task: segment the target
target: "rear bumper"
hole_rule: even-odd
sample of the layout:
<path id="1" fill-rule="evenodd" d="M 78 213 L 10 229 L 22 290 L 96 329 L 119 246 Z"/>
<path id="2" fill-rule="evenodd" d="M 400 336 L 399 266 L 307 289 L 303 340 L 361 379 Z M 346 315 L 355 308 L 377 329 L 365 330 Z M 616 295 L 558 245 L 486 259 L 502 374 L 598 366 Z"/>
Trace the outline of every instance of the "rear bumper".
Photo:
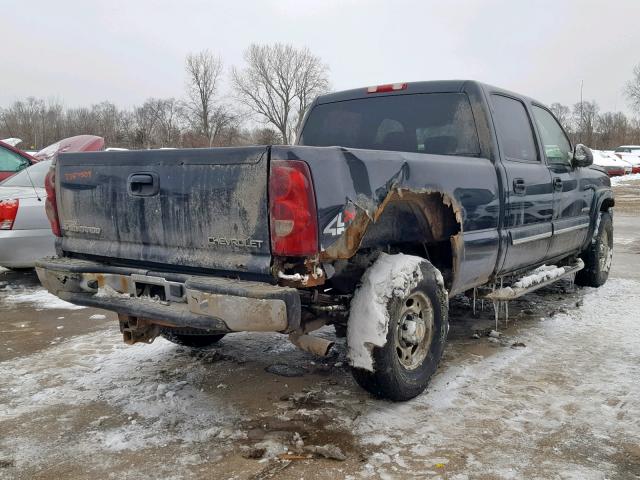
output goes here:
<path id="1" fill-rule="evenodd" d="M 55 253 L 54 238 L 50 228 L 45 229 L 23 230 L 0 230 L 0 266 L 12 268 L 30 268 L 34 267 L 36 261 L 46 255 L 52 255 Z"/>
<path id="2" fill-rule="evenodd" d="M 252 282 L 225 278 L 152 272 L 141 269 L 111 266 L 95 262 L 65 258 L 45 258 L 35 263 L 40 282 L 52 293 L 65 300 L 76 304 L 106 309 L 122 314 L 143 319 L 161 326 L 198 328 L 214 332 L 257 331 L 290 332 L 296 330 L 300 325 L 301 308 L 299 295 L 296 289 L 271 285 L 263 282 Z"/>

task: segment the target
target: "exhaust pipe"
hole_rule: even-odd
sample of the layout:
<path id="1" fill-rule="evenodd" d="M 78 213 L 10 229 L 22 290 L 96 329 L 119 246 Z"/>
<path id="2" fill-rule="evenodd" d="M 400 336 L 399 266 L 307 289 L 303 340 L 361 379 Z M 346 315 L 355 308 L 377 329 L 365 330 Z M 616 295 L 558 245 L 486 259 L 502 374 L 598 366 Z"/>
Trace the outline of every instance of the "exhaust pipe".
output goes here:
<path id="1" fill-rule="evenodd" d="M 330 350 L 333 346 L 334 342 L 319 337 L 306 334 L 297 334 L 293 333 L 289 335 L 289 340 L 301 350 L 309 352 L 319 356 L 327 356 Z"/>

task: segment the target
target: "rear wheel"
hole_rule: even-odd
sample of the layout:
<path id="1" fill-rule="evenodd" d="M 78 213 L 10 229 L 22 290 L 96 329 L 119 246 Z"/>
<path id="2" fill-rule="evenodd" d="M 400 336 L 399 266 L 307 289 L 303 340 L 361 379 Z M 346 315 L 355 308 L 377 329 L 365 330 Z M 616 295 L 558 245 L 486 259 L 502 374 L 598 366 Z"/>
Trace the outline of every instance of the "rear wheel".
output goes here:
<path id="1" fill-rule="evenodd" d="M 448 299 L 439 271 L 430 263 L 423 259 L 419 265 L 422 274 L 422 278 L 415 287 L 405 294 L 389 298 L 386 306 L 389 317 L 385 346 L 374 347 L 372 351 L 374 372 L 358 368 L 352 368 L 352 374 L 359 385 L 376 396 L 397 401 L 409 400 L 423 392 L 427 386 L 431 377 L 436 370 L 444 350 L 448 328 Z"/>
<path id="2" fill-rule="evenodd" d="M 599 287 L 607 281 L 612 262 L 613 252 L 613 223 L 611 214 L 608 212 L 602 212 L 597 232 L 594 240 L 586 251 L 581 256 L 585 264 L 585 268 L 577 273 L 575 280 L 576 284 L 584 286 Z"/>
<path id="3" fill-rule="evenodd" d="M 173 329 L 165 328 L 161 330 L 161 336 L 173 343 L 194 348 L 203 348 L 215 344 L 225 336 L 225 334 L 203 334 L 194 329 Z"/>

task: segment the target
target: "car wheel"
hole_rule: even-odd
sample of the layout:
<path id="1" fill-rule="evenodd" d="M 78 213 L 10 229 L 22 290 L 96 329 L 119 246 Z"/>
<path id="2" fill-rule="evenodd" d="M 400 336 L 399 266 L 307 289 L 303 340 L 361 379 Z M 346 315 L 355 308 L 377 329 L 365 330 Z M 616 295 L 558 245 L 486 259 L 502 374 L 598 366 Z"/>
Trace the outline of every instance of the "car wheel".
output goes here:
<path id="1" fill-rule="evenodd" d="M 601 215 L 597 233 L 591 245 L 581 256 L 585 264 L 585 268 L 576 274 L 575 283 L 582 286 L 600 287 L 607 281 L 612 264 L 613 248 L 613 226 L 612 215 L 608 212 L 603 212 Z"/>
<path id="2" fill-rule="evenodd" d="M 161 336 L 173 343 L 194 348 L 203 348 L 216 343 L 223 338 L 226 334 L 202 334 L 189 329 L 171 329 L 165 328 L 161 330 Z"/>
<path id="3" fill-rule="evenodd" d="M 352 374 L 359 385 L 376 396 L 396 401 L 403 401 L 411 399 L 424 391 L 437 367 L 444 351 L 448 329 L 448 297 L 440 273 L 433 265 L 423 259 L 419 264 L 422 279 L 408 292 L 391 296 L 385 304 L 389 319 L 385 344 L 380 347 L 373 347 L 372 354 L 374 370 L 370 371 L 360 368 L 352 368 Z"/>

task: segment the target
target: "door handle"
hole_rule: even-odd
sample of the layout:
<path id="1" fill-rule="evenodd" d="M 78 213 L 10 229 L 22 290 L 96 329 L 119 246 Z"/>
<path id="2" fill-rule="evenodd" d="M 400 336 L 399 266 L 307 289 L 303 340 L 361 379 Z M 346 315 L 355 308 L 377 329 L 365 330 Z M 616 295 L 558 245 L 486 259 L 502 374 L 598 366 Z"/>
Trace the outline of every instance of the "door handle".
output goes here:
<path id="1" fill-rule="evenodd" d="M 159 181 L 156 173 L 135 173 L 128 176 L 128 193 L 133 196 L 152 196 L 158 193 L 159 189 Z"/>
<path id="2" fill-rule="evenodd" d="M 524 179 L 520 178 L 515 178 L 513 181 L 513 192 L 518 195 L 524 195 L 526 192 L 526 185 Z"/>
<path id="3" fill-rule="evenodd" d="M 563 183 L 561 178 L 559 177 L 555 177 L 553 180 L 553 186 L 555 191 L 562 191 Z"/>

